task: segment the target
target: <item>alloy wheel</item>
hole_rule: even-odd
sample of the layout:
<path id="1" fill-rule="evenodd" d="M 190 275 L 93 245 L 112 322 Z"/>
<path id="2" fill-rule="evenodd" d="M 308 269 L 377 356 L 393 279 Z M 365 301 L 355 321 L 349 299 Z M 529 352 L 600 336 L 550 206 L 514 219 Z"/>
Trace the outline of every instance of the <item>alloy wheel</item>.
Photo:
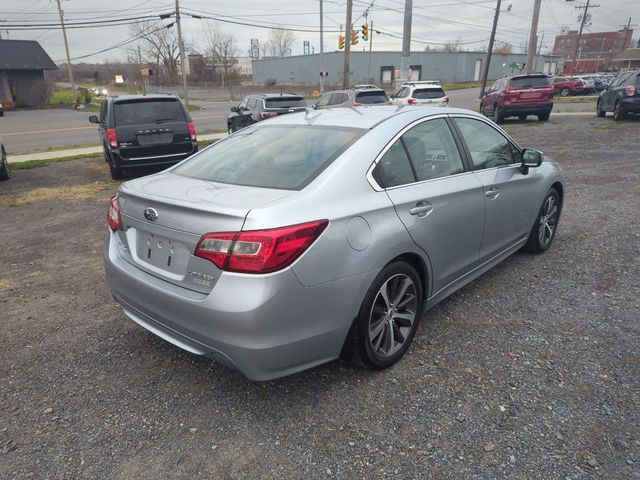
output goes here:
<path id="1" fill-rule="evenodd" d="M 403 346 L 416 319 L 416 313 L 418 309 L 416 286 L 410 277 L 404 274 L 396 274 L 388 279 L 380 288 L 374 300 L 369 319 L 368 337 L 373 351 L 381 357 L 388 357 L 393 355 Z"/>
<path id="2" fill-rule="evenodd" d="M 543 211 L 540 217 L 540 225 L 538 232 L 540 245 L 546 247 L 551 242 L 557 225 L 558 217 L 558 204 L 556 198 L 552 195 L 547 198 L 544 205 Z"/>

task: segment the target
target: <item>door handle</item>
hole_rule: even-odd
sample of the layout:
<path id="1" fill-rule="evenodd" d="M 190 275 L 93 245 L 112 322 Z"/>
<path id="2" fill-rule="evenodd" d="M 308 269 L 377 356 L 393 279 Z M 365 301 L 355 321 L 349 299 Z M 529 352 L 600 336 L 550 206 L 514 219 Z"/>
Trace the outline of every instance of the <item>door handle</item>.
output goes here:
<path id="1" fill-rule="evenodd" d="M 408 211 L 412 215 L 416 215 L 419 217 L 424 217 L 431 213 L 434 207 L 428 202 L 421 201 L 416 204 L 417 205 L 413 207 Z"/>
<path id="2" fill-rule="evenodd" d="M 500 190 L 494 187 L 491 187 L 489 190 L 485 191 L 485 196 L 490 199 L 496 199 L 500 194 Z"/>

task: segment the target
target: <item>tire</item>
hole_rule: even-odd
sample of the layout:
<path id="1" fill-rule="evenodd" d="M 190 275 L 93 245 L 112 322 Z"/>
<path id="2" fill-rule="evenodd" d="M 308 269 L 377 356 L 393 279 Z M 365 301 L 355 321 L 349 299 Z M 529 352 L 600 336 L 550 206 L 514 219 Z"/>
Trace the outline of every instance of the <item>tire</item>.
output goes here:
<path id="1" fill-rule="evenodd" d="M 626 114 L 623 110 L 621 106 L 620 101 L 616 101 L 614 108 L 613 117 L 614 121 L 620 121 L 625 119 L 626 118 Z"/>
<path id="2" fill-rule="evenodd" d="M 527 117 L 527 115 L 519 115 L 518 117 L 520 121 L 526 121 Z"/>
<path id="3" fill-rule="evenodd" d="M 111 178 L 114 180 L 120 180 L 124 178 L 124 173 L 122 168 L 116 167 L 114 167 L 109 161 L 109 166 Z"/>
<path id="4" fill-rule="evenodd" d="M 231 124 L 228 124 L 228 134 L 230 135 L 234 133 L 234 130 Z"/>
<path id="5" fill-rule="evenodd" d="M 565 86 L 560 92 L 561 96 L 566 97 L 570 95 L 571 93 L 571 92 L 568 87 L 567 89 Z"/>
<path id="6" fill-rule="evenodd" d="M 545 252 L 551 246 L 557 230 L 561 209 L 561 205 L 558 193 L 553 187 L 546 195 L 534 224 L 531 230 L 528 241 L 524 247 L 524 250 L 534 254 L 539 254 Z"/>
<path id="7" fill-rule="evenodd" d="M 544 112 L 546 113 L 539 114 L 537 115 L 538 119 L 538 121 L 543 122 L 545 122 L 549 120 L 550 116 L 550 112 Z"/>
<path id="8" fill-rule="evenodd" d="M 386 266 L 377 276 L 368 290 L 349 336 L 347 346 L 354 364 L 367 368 L 377 370 L 386 368 L 397 362 L 404 354 L 409 347 L 417 329 L 422 312 L 423 288 L 419 275 L 411 265 L 404 261 L 394 261 Z"/>
<path id="9" fill-rule="evenodd" d="M 481 103 L 480 105 L 479 112 L 481 115 L 486 116 L 485 110 L 484 109 L 484 105 Z"/>
<path id="10" fill-rule="evenodd" d="M 496 104 L 495 106 L 494 104 L 494 116 L 496 123 L 501 123 L 503 122 L 505 118 L 501 108 Z"/>
<path id="11" fill-rule="evenodd" d="M 2 147 L 0 158 L 0 181 L 7 180 L 11 178 L 11 171 L 5 150 Z"/>
<path id="12" fill-rule="evenodd" d="M 596 115 L 601 118 L 606 116 L 606 112 L 601 108 L 601 104 L 600 100 L 598 100 L 596 110 Z"/>

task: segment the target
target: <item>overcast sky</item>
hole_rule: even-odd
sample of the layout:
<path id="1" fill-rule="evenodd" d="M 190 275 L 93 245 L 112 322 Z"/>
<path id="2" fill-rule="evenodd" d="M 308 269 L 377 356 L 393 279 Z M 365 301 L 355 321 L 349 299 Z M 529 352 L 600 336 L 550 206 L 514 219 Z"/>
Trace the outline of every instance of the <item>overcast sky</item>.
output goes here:
<path id="1" fill-rule="evenodd" d="M 426 44 L 435 49 L 441 44 L 459 38 L 464 49 L 479 49 L 488 42 L 496 0 L 414 0 L 412 30 L 412 50 L 424 50 Z M 180 0 L 181 9 L 221 16 L 240 21 L 270 23 L 315 31 L 297 33 L 293 54 L 302 54 L 304 40 L 310 41 L 315 52 L 319 52 L 319 0 Z M 67 21 L 97 20 L 160 14 L 174 10 L 174 2 L 170 0 L 64 0 L 63 5 Z M 534 0 L 503 0 L 496 41 L 511 43 L 517 49 L 527 41 Z M 88 55 L 116 44 L 132 36 L 128 26 L 110 26 L 101 28 L 68 29 L 71 58 Z M 553 38 L 563 27 L 578 28 L 577 7 L 585 2 L 558 0 L 542 0 L 539 35 L 544 34 L 543 52 L 553 47 Z M 369 18 L 373 19 L 374 27 L 392 35 L 402 35 L 404 0 L 354 0 L 354 17 L 356 26 L 362 24 L 364 11 L 373 3 Z M 591 9 L 592 15 L 591 24 L 585 31 L 599 31 L 618 30 L 632 17 L 632 23 L 640 23 L 640 0 L 598 0 L 600 7 Z M 56 2 L 49 0 L 0 0 L 0 19 L 15 24 L 19 22 L 34 22 L 49 23 L 58 21 Z M 345 21 L 346 0 L 324 0 L 325 51 L 337 50 L 337 31 Z M 12 39 L 33 39 L 39 41 L 55 62 L 59 62 L 65 58 L 62 34 L 60 30 L 38 30 L 34 31 L 10 31 L 7 36 Z M 268 30 L 254 27 L 221 23 L 221 27 L 234 33 L 239 55 L 246 55 L 252 38 L 265 40 Z M 203 21 L 186 16 L 183 20 L 183 33 L 186 40 L 197 46 L 202 43 Z M 381 34 L 373 37 L 373 50 L 400 50 L 401 39 Z M 101 62 L 107 59 L 123 58 L 125 54 L 123 48 L 96 55 L 82 61 Z M 0 22 L 0 33 L 4 39 L 7 35 Z M 362 41 L 354 48 L 362 49 Z"/>

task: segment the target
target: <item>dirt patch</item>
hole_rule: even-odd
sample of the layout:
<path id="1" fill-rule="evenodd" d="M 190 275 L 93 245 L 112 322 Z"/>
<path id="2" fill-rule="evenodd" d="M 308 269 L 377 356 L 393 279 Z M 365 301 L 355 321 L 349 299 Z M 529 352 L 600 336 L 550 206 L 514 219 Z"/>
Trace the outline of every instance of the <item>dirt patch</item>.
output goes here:
<path id="1" fill-rule="evenodd" d="M 64 186 L 58 187 L 45 187 L 37 188 L 19 193 L 0 196 L 0 205 L 15 207 L 39 201 L 64 200 L 78 201 L 85 200 L 96 195 L 96 193 L 113 188 L 114 183 L 106 181 L 97 181 L 89 184 Z"/>

